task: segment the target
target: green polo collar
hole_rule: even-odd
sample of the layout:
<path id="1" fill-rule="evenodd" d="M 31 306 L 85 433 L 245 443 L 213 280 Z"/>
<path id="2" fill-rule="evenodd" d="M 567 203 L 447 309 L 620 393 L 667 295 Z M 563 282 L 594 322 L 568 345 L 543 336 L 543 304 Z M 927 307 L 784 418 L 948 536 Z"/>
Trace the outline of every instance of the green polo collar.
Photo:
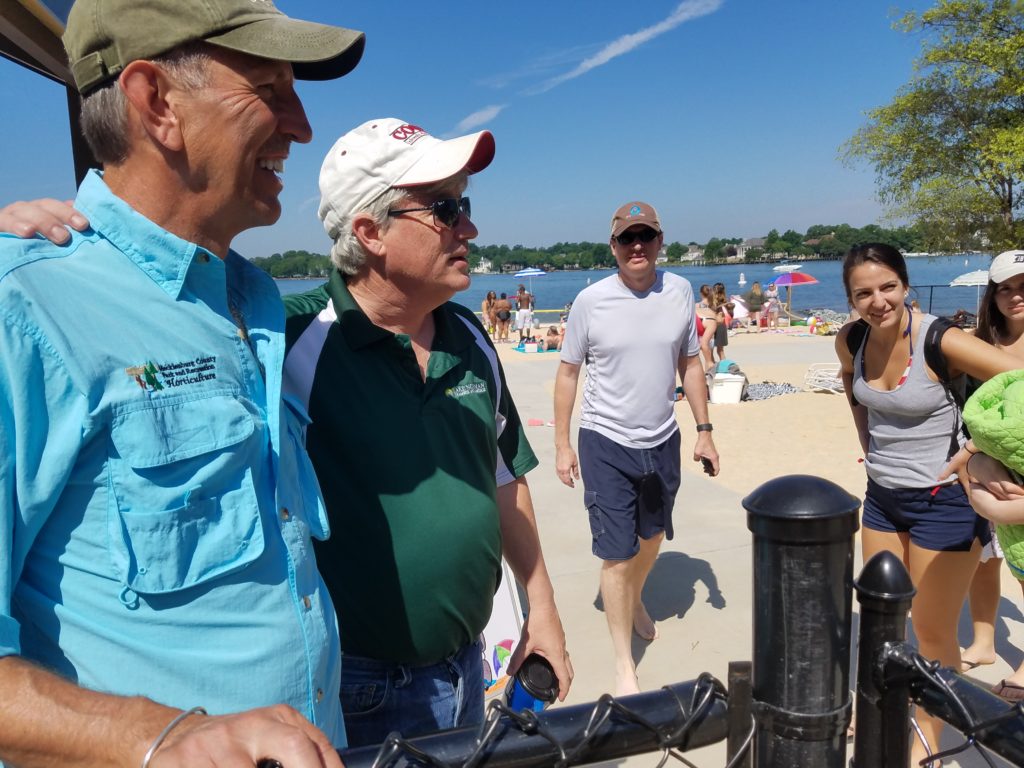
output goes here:
<path id="1" fill-rule="evenodd" d="M 341 272 L 336 269 L 331 272 L 326 288 L 335 310 L 339 324 L 347 342 L 352 349 L 360 349 L 387 339 L 397 338 L 408 344 L 408 337 L 404 334 L 395 334 L 374 324 L 360 307 L 349 290 Z M 453 366 L 456 360 L 445 360 L 449 355 L 456 359 L 475 340 L 467 327 L 445 310 L 446 304 L 433 311 L 435 333 L 431 351 L 431 369 L 440 364 L 444 371 Z"/>

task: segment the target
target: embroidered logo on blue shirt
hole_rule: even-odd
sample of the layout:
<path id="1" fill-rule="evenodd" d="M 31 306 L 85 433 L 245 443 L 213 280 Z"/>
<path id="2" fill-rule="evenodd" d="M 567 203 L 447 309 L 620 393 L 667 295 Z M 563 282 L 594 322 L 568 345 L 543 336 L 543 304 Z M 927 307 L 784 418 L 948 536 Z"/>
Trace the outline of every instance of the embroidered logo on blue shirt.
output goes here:
<path id="1" fill-rule="evenodd" d="M 125 368 L 125 374 L 133 377 L 142 390 L 158 391 L 167 388 L 174 388 L 216 379 L 215 364 L 216 356 L 202 356 L 187 361 L 164 364 L 155 364 L 149 361 L 142 365 Z"/>

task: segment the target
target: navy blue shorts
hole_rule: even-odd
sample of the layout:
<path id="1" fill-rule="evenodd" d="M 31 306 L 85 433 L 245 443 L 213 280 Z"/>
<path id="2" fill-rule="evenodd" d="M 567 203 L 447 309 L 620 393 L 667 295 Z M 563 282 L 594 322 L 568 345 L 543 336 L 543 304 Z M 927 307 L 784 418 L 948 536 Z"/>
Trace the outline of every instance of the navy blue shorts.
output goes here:
<path id="1" fill-rule="evenodd" d="M 628 560 L 639 552 L 639 538 L 650 539 L 663 532 L 668 540 L 673 538 L 671 513 L 680 483 L 680 435 L 678 431 L 660 445 L 647 449 L 625 447 L 591 429 L 580 429 L 578 439 L 580 468 L 585 489 L 584 498 L 588 511 L 593 540 L 592 548 L 594 555 L 604 560 Z"/>
<path id="2" fill-rule="evenodd" d="M 864 528 L 886 532 L 909 533 L 911 542 L 924 549 L 935 551 L 969 551 L 977 537 L 983 546 L 992 538 L 988 522 L 974 511 L 961 485 L 957 482 L 935 488 L 913 489 L 888 489 L 869 479 L 864 503 L 862 520 Z"/>

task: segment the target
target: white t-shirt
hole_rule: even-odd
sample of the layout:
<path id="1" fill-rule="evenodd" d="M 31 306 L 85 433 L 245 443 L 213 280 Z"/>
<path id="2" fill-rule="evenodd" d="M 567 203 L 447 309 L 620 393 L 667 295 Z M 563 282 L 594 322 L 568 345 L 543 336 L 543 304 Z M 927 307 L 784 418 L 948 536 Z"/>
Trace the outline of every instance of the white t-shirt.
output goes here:
<path id="1" fill-rule="evenodd" d="M 561 352 L 561 361 L 577 365 L 586 363 L 587 373 L 581 409 L 580 427 L 596 431 L 625 447 L 648 448 L 661 444 L 677 430 L 674 410 L 676 377 L 680 358 L 697 355 L 699 350 L 696 328 L 692 287 L 685 278 L 658 270 L 654 285 L 646 292 L 635 292 L 626 287 L 616 274 L 585 288 L 574 301 Z"/>

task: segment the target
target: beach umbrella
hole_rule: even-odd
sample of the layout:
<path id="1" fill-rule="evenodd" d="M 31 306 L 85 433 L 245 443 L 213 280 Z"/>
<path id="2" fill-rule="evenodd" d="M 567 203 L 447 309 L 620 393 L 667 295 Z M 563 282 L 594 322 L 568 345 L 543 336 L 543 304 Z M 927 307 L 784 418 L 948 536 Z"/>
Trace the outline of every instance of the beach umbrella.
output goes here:
<path id="1" fill-rule="evenodd" d="M 521 280 L 525 278 L 529 280 L 529 292 L 534 294 L 534 278 L 540 278 L 547 273 L 543 269 L 539 269 L 535 266 L 528 266 L 524 269 L 521 269 L 511 276 L 517 279 Z"/>
<path id="2" fill-rule="evenodd" d="M 744 320 L 750 316 L 749 310 L 741 296 L 737 295 L 731 295 L 730 300 L 734 305 L 733 317 L 737 320 Z"/>
<path id="3" fill-rule="evenodd" d="M 772 281 L 777 286 L 785 286 L 787 289 L 787 298 L 786 300 L 787 312 L 791 304 L 791 288 L 796 285 L 807 285 L 816 284 L 820 281 L 807 273 L 796 271 L 789 271 L 781 274 Z"/>
<path id="4" fill-rule="evenodd" d="M 952 280 L 949 284 L 950 287 L 976 287 L 976 310 L 980 305 L 980 287 L 987 286 L 989 281 L 988 270 L 984 269 L 980 269 L 962 274 Z"/>

